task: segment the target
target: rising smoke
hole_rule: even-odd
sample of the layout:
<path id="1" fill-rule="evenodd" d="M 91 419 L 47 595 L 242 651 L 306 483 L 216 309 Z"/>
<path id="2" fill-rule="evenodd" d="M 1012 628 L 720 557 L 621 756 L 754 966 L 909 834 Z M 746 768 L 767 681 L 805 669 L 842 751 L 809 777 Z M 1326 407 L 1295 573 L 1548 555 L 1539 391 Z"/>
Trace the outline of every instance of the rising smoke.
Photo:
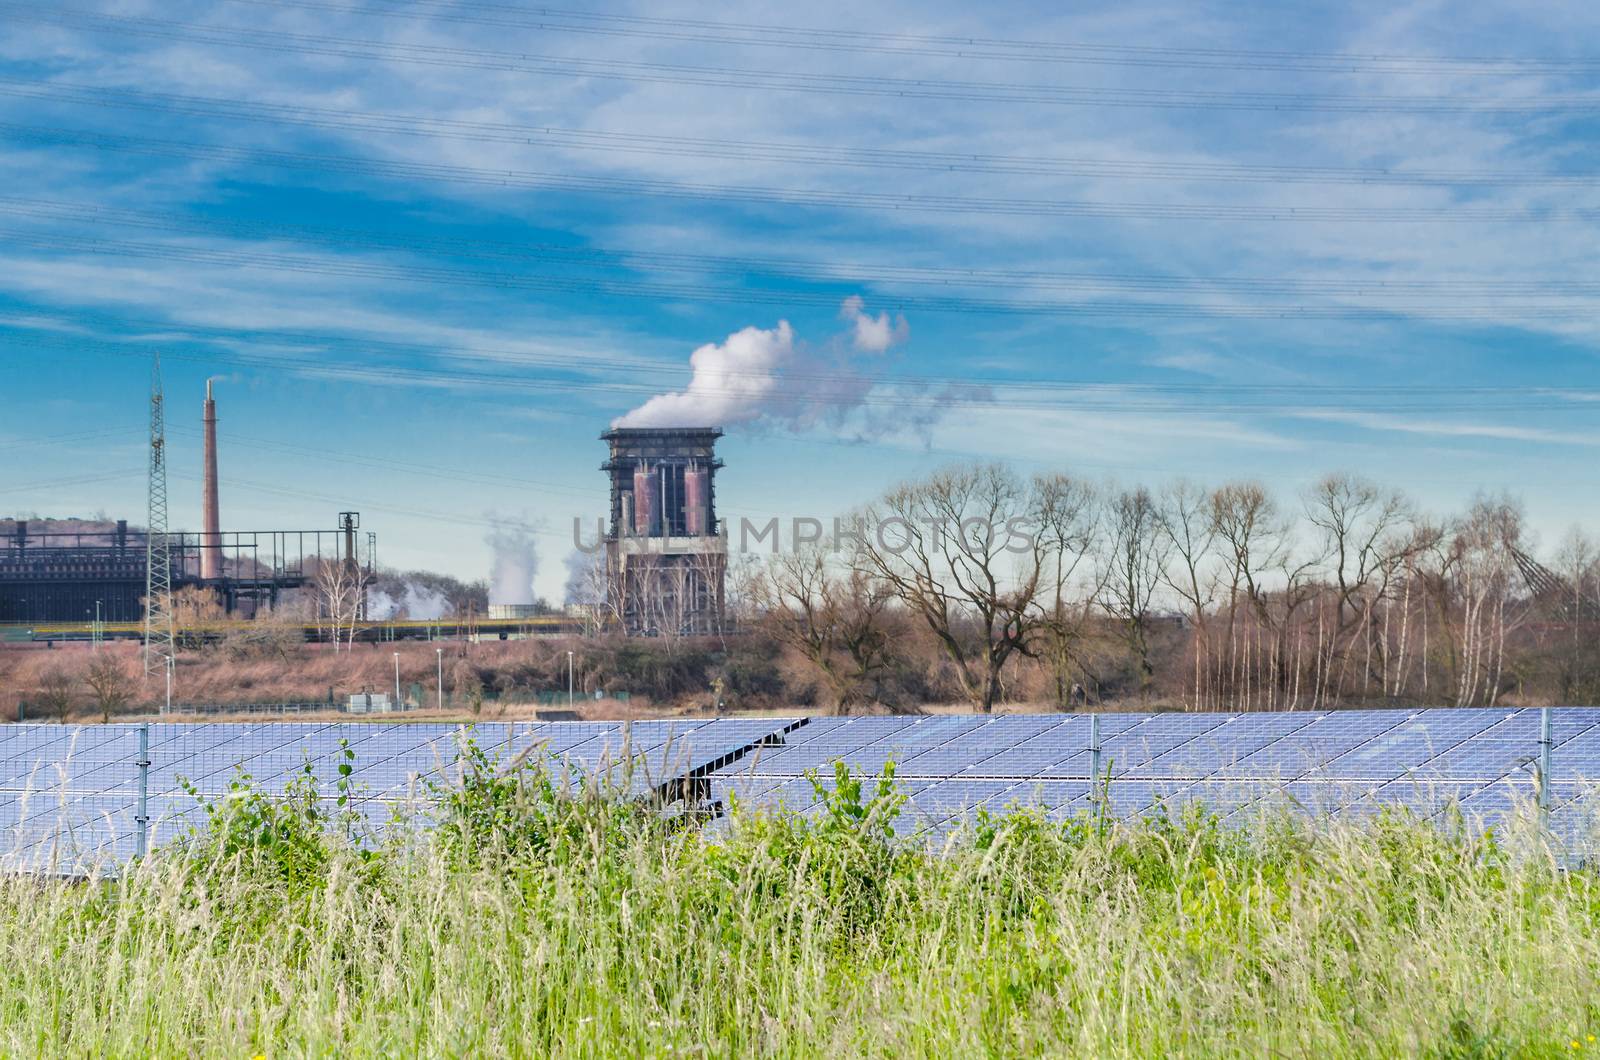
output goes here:
<path id="1" fill-rule="evenodd" d="M 369 618 L 376 621 L 385 621 L 393 619 L 432 620 L 445 617 L 453 610 L 450 600 L 442 591 L 407 581 L 397 595 L 376 589 L 369 593 L 367 606 Z"/>
<path id="2" fill-rule="evenodd" d="M 565 560 L 567 577 L 564 588 L 564 601 L 567 606 L 591 607 L 604 603 L 605 595 L 605 563 L 601 553 L 574 549 Z"/>
<path id="3" fill-rule="evenodd" d="M 489 598 L 490 605 L 531 605 L 536 601 L 533 584 L 538 568 L 538 560 L 534 530 L 526 521 L 507 518 L 490 514 L 492 528 L 485 538 L 492 552 Z"/>
<path id="4" fill-rule="evenodd" d="M 817 348 L 800 341 L 787 320 L 771 328 L 747 327 L 728 336 L 722 343 L 707 343 L 690 354 L 691 380 L 683 390 L 656 395 L 612 423 L 617 427 L 669 427 L 769 425 L 798 430 L 824 423 L 842 424 L 850 413 L 862 408 L 875 383 L 863 372 L 866 360 L 877 357 L 909 338 L 909 326 L 903 317 L 867 313 L 859 295 L 844 300 L 839 316 L 851 326 Z"/>

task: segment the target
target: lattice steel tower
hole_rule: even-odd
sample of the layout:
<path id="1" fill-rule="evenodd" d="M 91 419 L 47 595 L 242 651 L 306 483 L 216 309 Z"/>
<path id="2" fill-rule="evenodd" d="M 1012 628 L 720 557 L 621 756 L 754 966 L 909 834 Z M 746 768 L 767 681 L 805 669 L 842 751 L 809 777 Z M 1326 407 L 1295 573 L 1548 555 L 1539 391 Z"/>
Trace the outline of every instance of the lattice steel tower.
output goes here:
<path id="1" fill-rule="evenodd" d="M 152 368 L 149 473 L 148 477 L 147 568 L 144 643 L 144 662 L 147 673 L 157 673 L 166 668 L 175 656 L 175 637 L 172 601 L 171 553 L 168 532 L 167 481 L 164 430 L 164 400 L 158 352 Z"/>

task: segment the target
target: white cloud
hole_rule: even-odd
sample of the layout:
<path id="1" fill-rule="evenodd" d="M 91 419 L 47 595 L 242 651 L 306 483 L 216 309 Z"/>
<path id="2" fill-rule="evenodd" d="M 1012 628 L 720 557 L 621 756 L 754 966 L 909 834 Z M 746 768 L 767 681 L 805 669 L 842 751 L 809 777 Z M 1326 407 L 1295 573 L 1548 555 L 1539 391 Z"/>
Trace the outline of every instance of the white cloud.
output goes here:
<path id="1" fill-rule="evenodd" d="M 1461 438 L 1475 438 L 1567 446 L 1600 447 L 1600 434 L 1560 431 L 1542 427 L 1529 427 L 1506 424 L 1440 421 L 1354 410 L 1287 410 L 1285 414 L 1295 418 L 1347 424 L 1378 431 Z"/>

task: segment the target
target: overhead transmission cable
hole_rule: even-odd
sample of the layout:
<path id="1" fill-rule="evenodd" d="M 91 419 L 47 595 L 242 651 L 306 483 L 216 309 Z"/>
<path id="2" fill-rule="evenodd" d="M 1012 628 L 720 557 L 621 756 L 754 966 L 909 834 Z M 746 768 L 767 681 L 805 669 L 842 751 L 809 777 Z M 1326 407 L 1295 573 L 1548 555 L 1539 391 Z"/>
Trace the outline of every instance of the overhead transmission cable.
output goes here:
<path id="1" fill-rule="evenodd" d="M 356 259 L 301 256 L 248 249 L 220 249 L 172 243 L 79 236 L 0 226 L 0 235 L 14 245 L 30 245 L 52 250 L 108 255 L 367 280 L 443 283 L 513 290 L 575 292 L 616 296 L 699 300 L 787 306 L 802 304 L 837 305 L 838 294 L 596 277 L 530 275 Z M 1592 301 L 1532 301 L 1483 304 L 1480 297 L 1467 298 L 1465 304 L 1399 302 L 1367 304 L 1267 303 L 1132 300 L 1110 301 L 1015 298 L 990 302 L 908 295 L 894 297 L 894 307 L 906 310 L 1015 313 L 1088 318 L 1351 319 L 1390 319 L 1402 316 L 1426 316 L 1443 320 L 1502 320 L 1513 314 L 1539 319 L 1587 318 L 1594 314 Z"/>
<path id="2" fill-rule="evenodd" d="M 1024 393 L 1059 391 L 1075 399 L 1105 394 L 1118 398 L 1133 394 L 1200 397 L 1210 401 L 1233 394 L 1254 395 L 1273 405 L 1312 397 L 1336 397 L 1344 401 L 1379 396 L 1387 400 L 1428 401 L 1436 408 L 1442 395 L 1463 399 L 1500 398 L 1534 399 L 1557 398 L 1600 400 L 1600 390 L 1566 384 L 1537 385 L 1391 384 L 1375 381 L 1341 385 L 1296 380 L 1279 383 L 1128 382 L 1046 377 L 987 381 L 983 388 L 1001 396 L 1014 389 Z M 278 348 L 301 342 L 305 356 L 326 358 L 347 353 L 347 348 L 412 356 L 433 356 L 496 368 L 516 375 L 531 367 L 576 373 L 621 372 L 641 392 L 668 385 L 686 375 L 684 362 L 653 362 L 576 352 L 566 357 L 529 356 L 520 351 L 454 347 L 360 337 L 330 343 L 328 336 L 282 330 L 230 329 L 122 318 L 118 323 L 147 332 L 164 331 L 170 339 L 175 328 L 187 335 L 207 341 Z M 971 378 L 920 374 L 822 371 L 810 368 L 785 368 L 781 373 L 728 367 L 727 375 L 744 380 L 836 383 L 897 384 L 931 390 L 973 385 Z M 58 344 L 85 346 L 79 337 L 51 336 Z M 129 344 L 97 340 L 105 350 Z M 395 371 L 399 366 L 372 365 L 377 372 Z M 638 382 L 651 374 L 663 377 L 659 382 Z M 205 357 L 189 356 L 188 360 L 205 361 Z M 0 327 L 11 323 L 0 316 Z M 163 356 L 182 357 L 176 352 Z"/>
<path id="3" fill-rule="evenodd" d="M 9 0 L 0 0 L 0 9 L 15 19 L 169 40 L 332 57 L 377 60 L 457 68 L 532 72 L 557 76 L 740 89 L 906 99 L 1078 106 L 1272 111 L 1301 110 L 1359 113 L 1531 113 L 1600 110 L 1600 98 L 1588 95 L 1468 99 L 1460 95 L 1426 96 L 1116 88 L 805 73 L 546 55 L 273 31 L 247 27 L 217 26 L 138 16 L 110 15 L 67 7 L 42 8 Z"/>
<path id="4" fill-rule="evenodd" d="M 919 285 L 947 292 L 940 297 L 960 300 L 955 291 L 963 287 L 1108 292 L 1178 291 L 1206 294 L 1386 296 L 1423 293 L 1480 300 L 1513 295 L 1600 293 L 1600 279 L 1392 279 L 1387 277 L 1311 278 L 1256 276 L 1195 276 L 1031 269 L 986 269 L 873 262 L 734 256 L 526 242 L 228 218 L 201 218 L 172 212 L 128 210 L 96 204 L 0 195 L 0 216 L 179 233 L 280 241 L 294 239 L 340 250 L 427 252 L 494 263 L 532 261 L 569 267 L 638 271 L 645 267 L 711 275 L 728 274 L 744 278 L 740 291 L 747 289 L 749 275 L 754 271 L 815 284 Z M 885 293 L 891 308 L 902 309 L 895 293 Z"/>
<path id="5" fill-rule="evenodd" d="M 227 0 L 233 3 L 361 17 L 397 18 L 534 30 L 807 50 L 1069 64 L 1214 69 L 1288 70 L 1298 72 L 1487 75 L 1600 71 L 1600 56 L 1432 55 L 1103 44 L 1084 41 L 1023 40 L 950 34 L 892 33 L 650 16 L 454 0 L 410 0 L 406 7 L 350 7 L 311 0 Z"/>
<path id="6" fill-rule="evenodd" d="M 633 133 L 467 120 L 447 117 L 389 113 L 148 91 L 116 86 L 100 86 L 0 77 L 0 94 L 100 107 L 132 109 L 174 115 L 266 122 L 347 132 L 377 133 L 601 152 L 790 163 L 818 166 L 955 173 L 993 173 L 1216 182 L 1295 183 L 1425 186 L 1496 186 L 1506 184 L 1586 187 L 1600 185 L 1599 174 L 1229 164 L 1225 163 L 1007 155 L 977 152 L 911 150 Z"/>
<path id="7" fill-rule="evenodd" d="M 1248 412 L 1282 415 L 1328 411 L 1331 406 L 1316 403 L 1317 387 L 1305 385 L 1241 392 L 1257 400 L 1227 399 L 1228 385 L 1212 389 L 1203 404 L 1189 405 L 1159 399 L 1161 391 L 1137 385 L 1099 384 L 1029 396 L 1025 381 L 991 394 L 971 384 L 957 393 L 919 388 L 914 380 L 897 389 L 893 377 L 885 377 L 886 388 L 865 387 L 849 403 L 863 408 L 910 409 L 990 407 L 1005 410 L 1068 410 L 1088 412 L 1146 412 L 1202 414 Z M 643 398 L 682 387 L 678 385 L 635 381 L 631 374 L 625 379 L 551 380 L 514 372 L 349 361 L 347 352 L 331 366 L 324 350 L 317 356 L 302 357 L 221 350 L 204 356 L 163 353 L 167 357 L 204 363 L 298 372 L 308 376 L 393 385 L 415 380 L 432 384 L 549 394 L 595 393 Z M 1401 412 L 1500 411 L 1583 407 L 1576 401 L 1594 392 L 1560 387 L 1487 389 L 1463 392 L 1453 403 L 1430 395 L 1429 389 L 1402 390 L 1377 401 L 1359 396 L 1364 388 L 1350 388 L 1334 410 Z M 838 404 L 836 387 L 820 387 L 817 393 L 795 391 L 792 401 L 799 406 L 833 406 Z M 748 388 L 701 386 L 694 393 L 709 398 L 748 396 Z M 144 349 L 122 350 L 115 343 L 78 344 L 77 349 L 89 347 L 121 355 L 144 356 Z M 805 381 L 803 372 L 793 379 L 780 371 L 769 376 L 773 384 L 800 385 Z M 7 351 L 28 349 L 28 341 L 7 344 Z M 1319 396 L 1330 397 L 1342 392 L 1326 391 Z M 364 344 L 350 343 L 357 351 Z"/>
<path id="8" fill-rule="evenodd" d="M 690 183 L 651 179 L 475 168 L 436 163 L 358 158 L 352 156 L 240 148 L 213 144 L 0 122 L 0 129 L 21 139 L 89 146 L 93 148 L 212 160 L 242 165 L 264 165 L 405 179 L 433 179 L 493 187 L 555 189 L 611 194 L 624 193 L 686 200 L 771 206 L 869 210 L 882 214 L 896 211 L 1021 216 L 1127 218 L 1150 220 L 1242 221 L 1285 223 L 1543 223 L 1600 217 L 1600 207 L 1496 208 L 1474 207 L 1359 207 L 1308 205 L 1261 206 L 1214 203 L 1110 202 L 867 192 L 841 192 Z"/>

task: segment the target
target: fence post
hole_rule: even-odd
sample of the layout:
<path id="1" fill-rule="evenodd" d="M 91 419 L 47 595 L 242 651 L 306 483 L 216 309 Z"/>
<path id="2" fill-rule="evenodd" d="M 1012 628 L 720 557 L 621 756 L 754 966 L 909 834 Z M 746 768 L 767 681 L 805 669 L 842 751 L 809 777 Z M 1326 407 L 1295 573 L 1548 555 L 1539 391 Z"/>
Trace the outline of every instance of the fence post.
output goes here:
<path id="1" fill-rule="evenodd" d="M 136 857 L 144 858 L 148 848 L 148 771 L 151 763 L 149 758 L 148 723 L 141 723 L 138 728 L 139 755 L 136 764 L 139 770 L 138 789 L 138 800 L 135 818 L 136 826 Z"/>
<path id="2" fill-rule="evenodd" d="M 1098 819 L 1101 815 L 1103 809 L 1101 805 L 1102 795 L 1100 788 L 1101 754 L 1098 714 L 1090 713 L 1089 718 L 1089 740 L 1091 755 L 1090 781 L 1091 785 L 1090 794 Z"/>
<path id="3" fill-rule="evenodd" d="M 1101 752 L 1099 736 L 1098 714 L 1089 714 L 1089 742 L 1091 754 L 1091 778 L 1098 778 L 1100 767 L 1100 758 Z"/>
<path id="4" fill-rule="evenodd" d="M 1550 789 L 1552 781 L 1552 763 L 1553 733 L 1551 707 L 1542 707 L 1541 712 L 1541 728 L 1540 732 L 1538 806 L 1541 825 L 1547 828 L 1550 803 Z"/>

